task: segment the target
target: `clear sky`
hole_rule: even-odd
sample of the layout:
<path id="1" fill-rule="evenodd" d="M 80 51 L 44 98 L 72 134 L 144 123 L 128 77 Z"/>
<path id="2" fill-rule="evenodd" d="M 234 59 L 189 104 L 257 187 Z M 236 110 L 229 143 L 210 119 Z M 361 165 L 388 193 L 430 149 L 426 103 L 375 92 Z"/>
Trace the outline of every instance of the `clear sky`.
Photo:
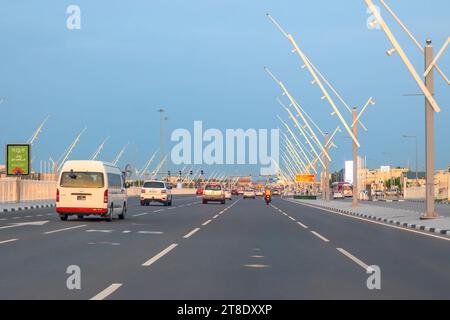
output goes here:
<path id="1" fill-rule="evenodd" d="M 367 156 L 369 166 L 374 167 L 388 163 L 400 165 L 414 164 L 414 142 L 401 138 L 402 134 L 419 135 L 420 168 L 424 163 L 424 97 L 406 97 L 402 94 L 420 92 L 398 56 L 389 57 L 384 53 L 390 47 L 384 32 L 368 30 L 365 1 L 359 0 L 334 1 L 272 0 L 148 0 L 144 1 L 74 0 L 4 1 L 0 1 L 0 95 L 8 98 L 1 106 L 0 144 L 27 141 L 39 123 L 50 113 L 51 118 L 33 149 L 35 161 L 58 157 L 83 127 L 89 128 L 72 156 L 79 159 L 89 157 L 103 139 L 110 136 L 102 157 L 109 160 L 129 141 L 130 147 L 121 164 L 131 162 L 140 167 L 159 145 L 159 121 L 157 107 L 166 107 L 171 130 L 178 128 L 192 128 L 194 120 L 203 120 L 205 128 L 277 128 L 276 114 L 285 115 L 274 99 L 281 92 L 264 72 L 263 67 L 267 66 L 284 81 L 293 94 L 324 130 L 332 130 L 338 124 L 337 119 L 330 116 L 331 107 L 320 99 L 321 94 L 318 88 L 310 85 L 311 76 L 301 69 L 299 58 L 290 53 L 291 46 L 265 17 L 268 11 L 293 35 L 310 58 L 343 95 L 350 105 L 361 105 L 372 95 L 377 103 L 367 111 L 364 121 L 370 132 L 361 134 L 361 154 Z M 450 34 L 450 2 L 446 0 L 387 1 L 422 43 L 430 35 L 438 50 Z M 443 111 L 436 116 L 436 166 L 443 169 L 449 164 L 450 108 L 450 91 L 440 77 L 436 76 L 436 97 Z M 384 16 L 393 29 L 419 71 L 423 69 L 423 57 L 383 9 Z M 351 158 L 350 140 L 342 134 L 337 140 L 338 149 L 333 151 L 333 169 L 342 169 L 344 160 Z M 66 25 L 66 9 L 71 3 L 81 7 L 81 30 L 67 30 Z M 438 62 L 450 77 L 450 50 Z"/>

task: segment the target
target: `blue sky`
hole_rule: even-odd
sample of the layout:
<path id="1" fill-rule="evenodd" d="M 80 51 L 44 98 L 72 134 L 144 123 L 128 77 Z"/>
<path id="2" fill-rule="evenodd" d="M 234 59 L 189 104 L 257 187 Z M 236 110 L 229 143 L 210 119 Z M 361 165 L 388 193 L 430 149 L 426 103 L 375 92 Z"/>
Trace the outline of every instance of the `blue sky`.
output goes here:
<path id="1" fill-rule="evenodd" d="M 131 162 L 140 167 L 159 145 L 159 119 L 156 110 L 162 106 L 166 107 L 171 130 L 178 128 L 192 128 L 194 120 L 203 120 L 205 128 L 277 128 L 276 114 L 285 115 L 274 99 L 281 92 L 262 70 L 266 65 L 282 79 L 301 104 L 324 129 L 331 131 L 339 122 L 330 116 L 330 106 L 320 100 L 321 94 L 318 88 L 310 85 L 311 75 L 299 69 L 299 58 L 290 53 L 290 45 L 265 17 L 268 11 L 293 35 L 310 58 L 343 95 L 350 105 L 361 105 L 372 95 L 378 104 L 367 111 L 364 121 L 370 132 L 361 134 L 360 154 L 367 156 L 369 167 L 385 164 L 392 158 L 394 165 L 414 165 L 414 143 L 402 138 L 402 134 L 419 135 L 420 167 L 423 167 L 424 106 L 422 97 L 403 97 L 404 93 L 419 93 L 418 89 L 398 56 L 387 57 L 385 51 L 390 47 L 384 32 L 367 30 L 365 1 L 359 0 L 337 1 L 211 0 L 108 1 L 104 0 L 50 1 L 16 1 L 0 2 L 0 96 L 7 96 L 7 101 L 1 106 L 0 144 L 26 141 L 39 123 L 50 113 L 51 118 L 33 149 L 35 161 L 58 157 L 83 127 L 89 127 L 72 158 L 87 158 L 105 137 L 111 136 L 102 156 L 109 161 L 129 141 L 130 147 L 121 164 Z M 449 11 L 450 3 L 446 1 L 387 1 L 421 42 L 431 35 L 438 50 L 450 33 Z M 436 75 L 436 97 L 443 111 L 436 116 L 437 168 L 445 168 L 449 162 L 450 150 L 447 146 L 450 133 L 450 103 L 449 87 Z M 423 69 L 423 58 L 394 22 L 382 11 L 417 68 Z M 333 169 L 340 169 L 351 156 L 350 140 L 342 135 L 335 141 L 339 148 L 333 152 Z M 75 3 L 81 7 L 81 30 L 67 30 L 66 25 L 66 7 Z M 438 62 L 450 77 L 450 50 Z M 225 169 L 237 173 L 235 168 Z"/>

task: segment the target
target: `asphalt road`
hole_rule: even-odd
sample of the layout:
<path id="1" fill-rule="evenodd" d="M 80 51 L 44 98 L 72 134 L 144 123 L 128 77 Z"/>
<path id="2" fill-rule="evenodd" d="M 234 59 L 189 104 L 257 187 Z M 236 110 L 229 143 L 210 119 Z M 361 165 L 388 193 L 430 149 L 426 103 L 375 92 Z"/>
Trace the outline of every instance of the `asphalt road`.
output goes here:
<path id="1" fill-rule="evenodd" d="M 260 198 L 244 200 L 237 197 L 225 205 L 215 204 L 202 205 L 196 196 L 176 196 L 172 207 L 154 206 L 140 207 L 136 198 L 131 198 L 127 219 L 110 222 L 94 219 L 60 222 L 53 209 L 39 209 L 0 215 L 0 299 L 272 299 L 425 299 L 450 298 L 450 239 L 336 214 L 302 205 L 277 197 L 269 207 Z M 369 276 L 365 268 L 371 265 L 380 266 L 381 290 L 369 290 L 366 283 Z M 81 289 L 68 290 L 66 283 L 69 276 L 66 271 L 73 264 L 81 269 Z"/>

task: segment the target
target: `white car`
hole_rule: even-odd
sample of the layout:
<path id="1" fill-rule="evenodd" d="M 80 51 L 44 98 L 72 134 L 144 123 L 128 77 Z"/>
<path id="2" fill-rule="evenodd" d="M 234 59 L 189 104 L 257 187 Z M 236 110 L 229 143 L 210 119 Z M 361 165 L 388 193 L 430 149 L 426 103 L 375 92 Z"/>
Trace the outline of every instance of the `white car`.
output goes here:
<path id="1" fill-rule="evenodd" d="M 225 194 L 225 193 L 221 185 L 216 183 L 211 183 L 206 185 L 203 194 L 202 204 L 206 204 L 210 201 L 219 202 L 224 205 L 226 201 Z"/>
<path id="2" fill-rule="evenodd" d="M 167 184 L 166 182 L 162 181 L 158 181 L 145 181 L 141 190 L 140 198 L 140 202 L 141 206 L 148 205 L 152 202 L 157 202 L 161 203 L 166 206 L 172 206 L 172 195 L 171 191 L 172 187 Z"/>
<path id="3" fill-rule="evenodd" d="M 243 197 L 244 199 L 249 198 L 256 199 L 256 194 L 254 190 L 246 189 L 248 190 L 244 190 Z"/>
<path id="4" fill-rule="evenodd" d="M 109 163 L 98 161 L 67 161 L 63 166 L 59 178 L 56 193 L 56 210 L 61 220 L 66 221 L 70 215 L 77 215 L 80 219 L 85 216 L 94 215 L 98 215 L 105 218 L 110 222 L 116 216 L 120 219 L 124 219 L 127 209 L 127 194 L 122 171 L 116 166 Z"/>
<path id="5" fill-rule="evenodd" d="M 225 192 L 225 199 L 230 200 L 232 199 L 232 194 L 230 190 L 226 189 Z"/>
<path id="6" fill-rule="evenodd" d="M 262 197 L 264 194 L 262 190 L 258 190 L 255 192 L 256 196 Z"/>
<path id="7" fill-rule="evenodd" d="M 337 192 L 333 192 L 333 199 L 343 199 L 345 198 L 343 193 L 340 191 L 335 191 Z"/>

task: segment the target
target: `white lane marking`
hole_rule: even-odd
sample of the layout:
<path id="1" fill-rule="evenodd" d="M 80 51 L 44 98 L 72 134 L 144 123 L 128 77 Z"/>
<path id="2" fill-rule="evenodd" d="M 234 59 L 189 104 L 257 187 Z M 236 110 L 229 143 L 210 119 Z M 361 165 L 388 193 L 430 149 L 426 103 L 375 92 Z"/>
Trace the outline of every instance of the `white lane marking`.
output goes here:
<path id="1" fill-rule="evenodd" d="M 37 217 L 42 217 L 43 215 L 42 214 L 38 214 Z"/>
<path id="2" fill-rule="evenodd" d="M 206 221 L 201 225 L 205 226 L 211 222 L 213 220 L 208 220 Z"/>
<path id="3" fill-rule="evenodd" d="M 418 234 L 438 239 L 448 241 L 450 241 L 450 238 L 445 237 L 420 231 L 416 230 L 389 224 L 369 219 L 361 217 L 345 214 L 336 212 L 328 209 L 317 207 L 316 206 L 303 203 L 294 202 L 294 201 L 282 199 L 285 201 L 290 202 L 294 204 L 307 206 L 316 209 L 320 210 L 339 215 L 345 217 L 363 221 L 383 226 L 395 229 Z"/>
<path id="4" fill-rule="evenodd" d="M 168 208 L 168 210 L 172 210 L 178 208 L 176 207 L 172 207 Z"/>
<path id="5" fill-rule="evenodd" d="M 153 211 L 155 212 L 160 212 L 165 210 L 163 209 L 159 209 L 157 210 Z"/>
<path id="6" fill-rule="evenodd" d="M 145 213 L 135 214 L 131 216 L 136 217 L 147 215 L 153 213 L 153 212 L 147 212 Z M 157 211 L 153 211 L 155 212 Z"/>
<path id="7" fill-rule="evenodd" d="M 139 231 L 136 233 L 141 234 L 156 234 L 160 235 L 158 234 L 163 234 L 163 232 L 157 231 Z"/>
<path id="8" fill-rule="evenodd" d="M 131 233 L 131 231 L 130 230 L 126 230 L 121 232 L 126 234 L 127 233 Z"/>
<path id="9" fill-rule="evenodd" d="M 16 241 L 20 240 L 18 239 L 10 239 L 8 240 L 0 241 L 0 244 L 4 244 Z"/>
<path id="10" fill-rule="evenodd" d="M 216 215 L 212 218 L 215 219 L 219 217 L 218 213 L 217 215 Z"/>
<path id="11" fill-rule="evenodd" d="M 190 232 L 183 237 L 184 238 L 186 239 L 190 237 L 194 234 L 200 230 L 200 228 L 196 228 Z"/>
<path id="12" fill-rule="evenodd" d="M 254 264 L 247 264 L 245 265 L 244 266 L 244 267 L 251 268 L 258 268 L 256 269 L 264 268 L 268 268 L 269 266 L 270 265 Z"/>
<path id="13" fill-rule="evenodd" d="M 260 259 L 265 257 L 261 255 L 253 255 L 249 257 L 254 258 Z"/>
<path id="14" fill-rule="evenodd" d="M 291 221 L 296 221 L 296 219 L 292 217 L 289 217 L 289 219 L 293 220 Z"/>
<path id="15" fill-rule="evenodd" d="M 307 228 L 309 227 L 300 222 L 297 222 L 297 224 L 298 224 L 305 229 L 309 229 Z"/>
<path id="16" fill-rule="evenodd" d="M 79 228 L 85 227 L 88 225 L 80 225 L 76 226 L 67 228 L 54 230 L 52 231 L 45 232 L 42 234 L 47 234 L 45 235 L 61 232 L 71 230 Z"/>
<path id="17" fill-rule="evenodd" d="M 313 234 L 325 242 L 329 242 L 329 240 L 318 233 L 314 231 L 311 231 L 312 235 Z"/>
<path id="18" fill-rule="evenodd" d="M 33 216 L 25 216 L 25 218 L 31 218 Z"/>
<path id="19" fill-rule="evenodd" d="M 13 217 L 12 219 L 14 220 L 21 219 L 21 217 Z"/>
<path id="20" fill-rule="evenodd" d="M 86 232 L 93 233 L 93 232 L 104 233 L 111 233 L 115 230 L 102 230 L 92 229 L 88 229 L 90 230 L 86 230 Z"/>
<path id="21" fill-rule="evenodd" d="M 368 270 L 369 266 L 345 250 L 341 248 L 337 248 L 337 250 L 360 266 L 365 270 Z"/>
<path id="22" fill-rule="evenodd" d="M 109 296 L 122 286 L 122 284 L 118 283 L 113 283 L 108 287 L 95 296 L 90 299 L 91 300 L 103 300 Z"/>
<path id="23" fill-rule="evenodd" d="M 174 248 L 178 246 L 179 245 L 175 243 L 173 244 L 172 244 L 168 247 L 141 265 L 147 267 L 151 265 L 174 249 Z"/>

